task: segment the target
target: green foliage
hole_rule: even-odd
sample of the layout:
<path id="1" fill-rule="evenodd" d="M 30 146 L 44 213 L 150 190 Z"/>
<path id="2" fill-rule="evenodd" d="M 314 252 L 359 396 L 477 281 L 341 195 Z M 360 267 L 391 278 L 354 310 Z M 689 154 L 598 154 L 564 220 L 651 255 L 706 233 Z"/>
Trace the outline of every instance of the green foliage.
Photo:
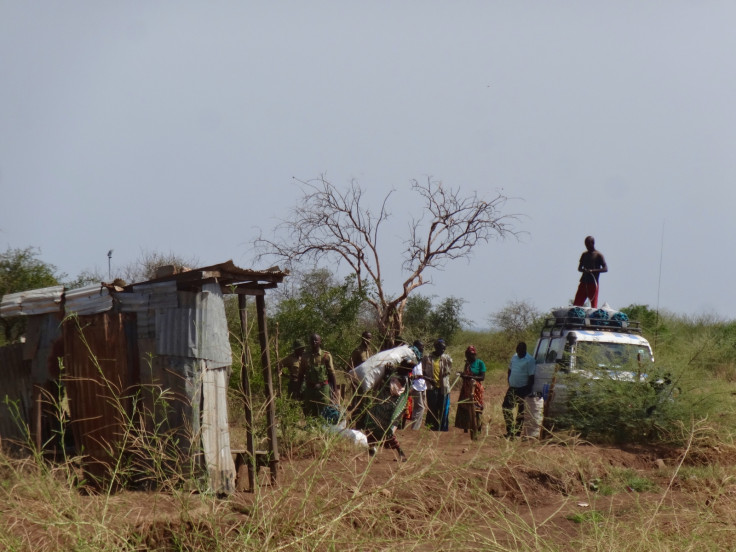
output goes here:
<path id="1" fill-rule="evenodd" d="M 224 297 L 225 310 L 229 333 L 233 362 L 230 380 L 230 388 L 235 391 L 241 391 L 241 379 L 243 364 L 243 355 L 245 351 L 245 364 L 248 371 L 251 388 L 254 393 L 262 393 L 265 387 L 260 356 L 260 345 L 258 336 L 256 304 L 254 300 L 246 301 L 245 316 L 246 327 L 245 338 L 243 341 L 238 300 L 237 296 L 230 294 Z M 271 363 L 275 366 L 278 361 L 273 354 Z M 275 336 L 270 336 L 273 344 Z"/>
<path id="2" fill-rule="evenodd" d="M 640 322 L 642 333 L 650 342 L 654 346 L 661 340 L 666 340 L 671 335 L 668 320 L 672 318 L 670 315 L 653 310 L 647 305 L 633 304 L 621 309 L 621 312 L 625 313 L 630 320 Z"/>
<path id="3" fill-rule="evenodd" d="M 10 293 L 43 288 L 58 285 L 65 275 L 57 272 L 56 267 L 39 259 L 40 251 L 32 246 L 24 248 L 9 248 L 4 252 L 0 254 L 0 297 Z M 0 325 L 3 329 L 0 344 L 16 342 L 25 329 L 25 320 L 21 317 L 13 317 L 11 318 L 0 318 Z"/>
<path id="4" fill-rule="evenodd" d="M 603 371 L 580 374 L 567 374 L 564 380 L 567 390 L 566 412 L 554 418 L 555 429 L 569 428 L 579 433 L 582 438 L 597 442 L 612 442 L 616 444 L 673 440 L 682 424 L 688 421 L 690 414 L 678 400 L 682 400 L 681 391 L 674 392 L 673 382 L 656 372 L 649 374 L 646 381 L 624 381 Z"/>
<path id="5" fill-rule="evenodd" d="M 494 328 L 502 332 L 513 342 L 526 341 L 530 349 L 533 345 L 538 335 L 544 320 L 543 314 L 532 304 L 526 301 L 511 300 L 501 310 L 489 316 L 489 321 Z"/>
<path id="6" fill-rule="evenodd" d="M 612 467 L 600 483 L 602 489 L 601 494 L 606 494 L 610 495 L 619 492 L 651 492 L 657 490 L 657 484 L 650 479 L 644 476 L 635 470 L 628 468 L 622 468 Z"/>
<path id="7" fill-rule="evenodd" d="M 652 332 L 656 330 L 660 321 L 658 312 L 652 309 L 647 305 L 632 304 L 620 310 L 629 317 L 630 320 L 635 320 L 640 322 L 644 330 Z"/>
<path id="8" fill-rule="evenodd" d="M 429 321 L 433 306 L 432 305 L 432 298 L 416 293 L 408 297 L 405 307 L 403 318 L 405 333 L 415 336 L 420 339 L 426 339 L 435 334 L 430 327 Z"/>
<path id="9" fill-rule="evenodd" d="M 301 401 L 290 399 L 284 395 L 276 400 L 276 414 L 279 421 L 278 428 L 279 431 L 278 440 L 280 452 L 287 457 L 293 457 L 296 451 L 307 439 L 305 432 L 302 427 L 302 408 Z"/>
<path id="10" fill-rule="evenodd" d="M 317 269 L 302 275 L 295 292 L 291 296 L 283 297 L 276 306 L 270 323 L 273 329 L 278 324 L 280 341 L 283 345 L 281 353 L 283 357 L 290 352 L 290 344 L 297 339 L 307 342 L 308 335 L 316 333 L 322 337 L 324 348 L 332 353 L 336 363 L 346 363 L 352 350 L 357 344 L 360 335 L 366 328 L 362 327 L 360 315 L 365 302 L 365 287 L 359 289 L 354 275 L 350 275 L 339 283 L 327 269 Z"/>
<path id="11" fill-rule="evenodd" d="M 442 337 L 447 341 L 451 343 L 456 334 L 462 327 L 464 321 L 462 317 L 462 310 L 465 300 L 450 296 L 441 301 L 432 311 L 429 318 L 430 325 L 435 331 L 437 335 Z"/>
<path id="12" fill-rule="evenodd" d="M 484 361 L 488 371 L 499 370 L 506 371 L 511 356 L 513 355 L 516 344 L 508 339 L 506 335 L 500 332 L 474 331 L 472 330 L 462 330 L 454 337 L 455 346 L 451 346 L 448 350 L 453 358 L 460 362 L 464 357 L 464 351 L 467 346 L 471 344 L 476 347 L 478 358 Z M 459 369 L 463 366 L 458 365 Z"/>
<path id="13" fill-rule="evenodd" d="M 438 304 L 434 305 L 431 297 L 427 297 L 420 294 L 413 294 L 407 300 L 403 316 L 404 334 L 414 339 L 420 339 L 428 343 L 438 337 L 444 338 L 448 343 L 452 343 L 456 335 L 462 328 L 465 321 L 462 317 L 464 300 L 451 296 L 444 299 Z"/>

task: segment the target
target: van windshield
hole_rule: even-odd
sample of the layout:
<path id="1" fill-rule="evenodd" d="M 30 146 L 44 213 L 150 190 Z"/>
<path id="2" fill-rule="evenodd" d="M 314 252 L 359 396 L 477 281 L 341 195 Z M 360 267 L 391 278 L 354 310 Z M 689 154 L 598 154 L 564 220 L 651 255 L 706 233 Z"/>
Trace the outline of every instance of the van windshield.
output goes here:
<path id="1" fill-rule="evenodd" d="M 591 342 L 578 342 L 576 353 L 576 369 L 589 369 L 602 368 L 618 370 L 636 371 L 639 366 L 643 367 L 652 360 L 649 348 L 635 344 Z"/>

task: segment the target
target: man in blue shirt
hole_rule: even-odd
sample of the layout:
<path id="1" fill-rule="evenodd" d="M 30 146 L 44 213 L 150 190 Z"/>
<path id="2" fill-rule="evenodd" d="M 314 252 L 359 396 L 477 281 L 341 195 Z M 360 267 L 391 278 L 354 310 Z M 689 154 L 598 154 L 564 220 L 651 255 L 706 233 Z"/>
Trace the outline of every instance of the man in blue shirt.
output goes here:
<path id="1" fill-rule="evenodd" d="M 527 346 L 525 342 L 519 342 L 516 348 L 516 353 L 511 359 L 508 371 L 508 382 L 509 386 L 502 404 L 502 408 L 506 429 L 505 438 L 511 438 L 518 437 L 521 433 L 525 403 L 524 399 L 531 394 L 534 380 L 536 366 L 534 358 L 527 353 Z M 517 405 L 516 420 L 514 416 L 514 409 Z"/>

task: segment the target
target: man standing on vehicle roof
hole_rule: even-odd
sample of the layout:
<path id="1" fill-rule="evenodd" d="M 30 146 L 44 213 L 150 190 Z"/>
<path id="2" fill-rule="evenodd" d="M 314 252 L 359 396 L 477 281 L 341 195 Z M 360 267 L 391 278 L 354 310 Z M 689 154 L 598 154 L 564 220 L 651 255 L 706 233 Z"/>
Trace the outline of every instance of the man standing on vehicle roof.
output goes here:
<path id="1" fill-rule="evenodd" d="M 591 307 L 597 308 L 598 295 L 599 289 L 599 277 L 600 273 L 605 273 L 608 269 L 603 254 L 595 249 L 595 242 L 593 236 L 586 236 L 585 241 L 586 251 L 581 255 L 578 268 L 578 271 L 582 273 L 576 295 L 573 304 L 575 306 L 583 306 L 587 298 L 590 299 Z"/>

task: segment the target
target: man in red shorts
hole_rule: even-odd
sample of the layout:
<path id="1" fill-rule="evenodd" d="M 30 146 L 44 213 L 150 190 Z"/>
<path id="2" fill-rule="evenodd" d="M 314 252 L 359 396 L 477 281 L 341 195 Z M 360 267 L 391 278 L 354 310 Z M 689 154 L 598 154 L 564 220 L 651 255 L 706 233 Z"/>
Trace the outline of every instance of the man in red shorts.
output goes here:
<path id="1" fill-rule="evenodd" d="M 586 251 L 581 255 L 578 268 L 578 271 L 582 273 L 576 295 L 573 304 L 575 306 L 583 306 L 586 299 L 590 299 L 591 307 L 597 308 L 599 285 L 599 277 L 600 273 L 604 273 L 608 270 L 603 254 L 596 250 L 593 236 L 586 236 L 585 241 Z"/>

